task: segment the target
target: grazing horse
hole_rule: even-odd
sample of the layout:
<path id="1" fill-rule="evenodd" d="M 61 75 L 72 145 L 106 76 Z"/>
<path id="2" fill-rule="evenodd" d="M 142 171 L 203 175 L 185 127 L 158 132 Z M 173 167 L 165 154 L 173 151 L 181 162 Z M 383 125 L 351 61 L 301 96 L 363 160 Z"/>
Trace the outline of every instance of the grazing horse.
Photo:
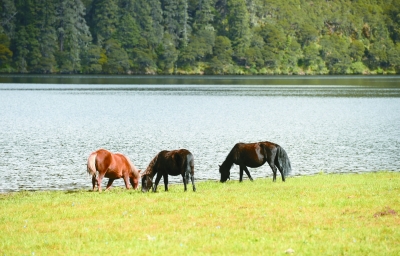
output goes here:
<path id="1" fill-rule="evenodd" d="M 230 170 L 233 164 L 239 165 L 240 169 L 240 182 L 242 182 L 243 175 L 243 171 L 245 171 L 250 180 L 253 180 L 247 167 L 255 168 L 261 166 L 267 161 L 273 172 L 273 181 L 276 182 L 277 167 L 282 175 L 282 181 L 285 181 L 285 177 L 291 172 L 291 165 L 288 157 L 284 149 L 277 144 L 266 141 L 267 142 L 249 143 L 237 143 L 232 149 L 219 169 L 221 176 L 220 182 L 224 182 L 228 179 L 230 179 Z"/>
<path id="2" fill-rule="evenodd" d="M 99 192 L 101 192 L 101 182 L 104 177 L 109 178 L 106 190 L 108 190 L 112 184 L 115 179 L 123 178 L 125 183 L 126 188 L 129 189 L 129 181 L 133 188 L 137 189 L 140 177 L 140 172 L 131 162 L 129 158 L 119 153 L 112 153 L 104 149 L 100 149 L 90 154 L 87 163 L 87 172 L 92 178 L 93 190 L 95 190 L 96 183 L 97 184 Z M 96 175 L 98 172 L 98 176 Z"/>
<path id="3" fill-rule="evenodd" d="M 168 175 L 176 176 L 181 175 L 183 179 L 184 187 L 184 191 L 187 191 L 187 185 L 189 182 L 189 173 L 192 183 L 193 191 L 196 191 L 194 180 L 194 159 L 192 153 L 185 149 L 178 149 L 180 150 L 167 151 L 165 150 L 158 153 L 152 160 L 149 164 L 145 171 L 142 175 L 142 192 L 147 192 L 151 187 L 153 192 L 156 192 L 159 181 L 163 177 L 165 187 L 165 191 L 168 191 Z M 153 177 L 157 174 L 154 186 L 152 181 Z"/>

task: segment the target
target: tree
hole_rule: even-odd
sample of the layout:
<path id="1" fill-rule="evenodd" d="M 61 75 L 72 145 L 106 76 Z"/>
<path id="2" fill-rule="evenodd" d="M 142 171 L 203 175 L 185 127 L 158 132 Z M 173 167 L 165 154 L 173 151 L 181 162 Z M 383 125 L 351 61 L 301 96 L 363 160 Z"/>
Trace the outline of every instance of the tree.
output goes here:
<path id="1" fill-rule="evenodd" d="M 174 72 L 174 70 L 178 57 L 179 53 L 175 47 L 173 40 L 169 33 L 165 33 L 164 35 L 163 42 L 160 46 L 157 52 L 159 57 L 158 66 L 163 72 L 168 73 L 170 74 Z"/>
<path id="2" fill-rule="evenodd" d="M 57 69 L 57 65 L 55 57 L 56 52 L 58 48 L 57 45 L 57 36 L 55 27 L 57 21 L 54 2 L 53 0 L 36 0 L 36 5 L 35 5 L 37 12 L 35 21 L 35 25 L 38 30 L 38 34 L 37 37 L 39 45 L 39 49 L 41 56 L 36 66 L 31 68 L 36 72 L 43 73 L 54 73 Z"/>
<path id="3" fill-rule="evenodd" d="M 231 42 L 229 38 L 222 36 L 217 36 L 215 41 L 214 50 L 214 55 L 220 60 L 224 63 L 229 64 L 231 64 L 233 51 Z"/>
<path id="4" fill-rule="evenodd" d="M 11 60 L 13 54 L 9 48 L 10 44 L 10 42 L 8 38 L 5 34 L 1 34 L 0 32 L 0 70 L 7 67 L 10 64 Z"/>
<path id="5" fill-rule="evenodd" d="M 228 12 L 228 36 L 232 43 L 232 49 L 233 47 L 235 57 L 239 60 L 244 57 L 246 49 L 250 46 L 250 26 L 249 15 L 247 9 L 245 0 L 227 0 Z"/>
<path id="6" fill-rule="evenodd" d="M 83 72 L 86 73 L 93 73 L 97 74 L 102 72 L 102 67 L 106 62 L 107 64 L 107 57 L 105 53 L 105 52 L 106 51 L 99 46 L 93 44 L 89 46 L 87 51 L 82 54 L 82 60 Z"/>
<path id="7" fill-rule="evenodd" d="M 303 47 L 317 40 L 318 36 L 318 32 L 317 29 L 310 24 L 308 23 L 304 23 L 306 24 L 302 24 L 302 25 L 297 33 L 297 37 L 302 47 Z"/>
<path id="8" fill-rule="evenodd" d="M 345 74 L 350 66 L 351 62 L 349 51 L 349 42 L 343 37 L 336 35 L 329 36 L 325 36 L 320 40 L 321 48 L 321 56 L 325 62 L 327 67 L 331 73 L 338 74 Z"/>
<path id="9" fill-rule="evenodd" d="M 113 39 L 108 39 L 104 44 L 104 48 L 106 51 L 107 61 L 103 66 L 103 71 L 107 73 L 113 74 L 122 74 L 126 73 L 129 69 L 130 65 L 128 56 L 117 40 Z"/>
<path id="10" fill-rule="evenodd" d="M 91 34 L 84 18 L 85 10 L 81 0 L 64 0 L 59 2 L 56 8 L 57 10 L 57 29 L 59 48 L 59 59 L 60 71 L 64 73 L 79 72 L 81 67 L 81 53 L 84 49 L 86 50 L 88 45 L 91 40 Z"/>
<path id="11" fill-rule="evenodd" d="M 15 26 L 15 17 L 17 13 L 17 10 L 14 4 L 14 0 L 2 0 L 0 3 L 0 33 L 4 33 L 8 38 L 12 38 L 14 36 Z"/>
<path id="12" fill-rule="evenodd" d="M 265 44 L 262 37 L 260 35 L 254 34 L 251 43 L 250 47 L 245 51 L 245 58 L 246 62 L 245 64 L 246 66 L 262 68 L 264 65 L 264 60 L 262 57 L 262 51 Z"/>
<path id="13" fill-rule="evenodd" d="M 400 42 L 395 45 L 395 46 L 390 49 L 388 53 L 390 66 L 392 66 L 393 67 L 395 71 L 399 72 L 400 70 Z"/>
<path id="14" fill-rule="evenodd" d="M 133 17 L 138 25 L 141 37 L 143 37 L 147 45 L 142 47 L 154 49 L 160 44 L 163 38 L 163 34 L 164 30 L 162 25 L 163 19 L 161 5 L 158 0 L 150 0 L 146 1 L 135 1 L 133 10 L 128 12 L 132 13 Z"/>
<path id="15" fill-rule="evenodd" d="M 133 51 L 134 49 L 138 44 L 140 37 L 140 33 L 138 25 L 137 26 L 136 21 L 128 12 L 124 12 L 120 20 L 120 24 L 118 28 L 117 29 L 115 37 L 121 44 L 122 48 L 126 49 L 125 50 L 132 59 L 133 57 Z"/>
<path id="16" fill-rule="evenodd" d="M 213 27 L 212 23 L 214 19 L 214 9 L 212 5 L 212 0 L 199 0 L 198 3 L 197 9 L 195 13 L 194 24 L 193 26 L 196 31 L 203 30 L 210 30 L 214 31 L 214 27 Z"/>
<path id="17" fill-rule="evenodd" d="M 319 57 L 319 51 L 318 47 L 315 43 L 307 45 L 303 49 L 303 63 L 306 68 L 308 68 L 312 66 L 317 64 L 317 61 Z"/>
<path id="18" fill-rule="evenodd" d="M 349 48 L 349 52 L 350 56 L 353 60 L 357 62 L 362 60 L 365 51 L 365 47 L 362 41 L 358 40 L 353 40 L 350 44 Z"/>
<path id="19" fill-rule="evenodd" d="M 164 0 L 162 2 L 164 18 L 164 24 L 165 32 L 169 33 L 172 37 L 175 43 L 176 47 L 186 47 L 191 33 L 191 28 L 189 23 L 188 6 L 188 0 Z"/>
<path id="20" fill-rule="evenodd" d="M 118 6 L 115 0 L 93 0 L 93 9 L 90 15 L 90 19 L 92 22 L 91 27 L 92 25 L 92 34 L 94 38 L 95 44 L 102 45 L 106 41 L 113 37 L 116 30 L 118 26 Z"/>
<path id="21" fill-rule="evenodd" d="M 16 54 L 14 54 L 15 62 L 16 67 L 18 72 L 24 73 L 28 72 L 28 59 L 27 61 L 29 51 L 28 48 L 29 46 L 28 35 L 26 31 L 25 26 L 20 26 L 17 31 L 15 37 L 15 41 L 14 45 L 15 51 Z"/>
<path id="22" fill-rule="evenodd" d="M 194 65 L 196 61 L 204 60 L 208 55 L 212 54 L 212 48 L 214 44 L 215 39 L 213 31 L 207 30 L 200 30 L 195 35 L 191 36 L 190 42 L 186 47 L 182 49 L 179 59 L 183 65 Z"/>

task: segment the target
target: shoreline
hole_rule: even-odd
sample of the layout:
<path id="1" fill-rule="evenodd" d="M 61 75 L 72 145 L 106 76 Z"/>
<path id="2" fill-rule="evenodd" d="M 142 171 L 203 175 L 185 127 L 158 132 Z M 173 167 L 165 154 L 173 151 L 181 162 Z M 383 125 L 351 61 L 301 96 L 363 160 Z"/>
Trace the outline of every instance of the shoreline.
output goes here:
<path id="1" fill-rule="evenodd" d="M 379 170 L 377 171 L 353 172 L 321 172 L 309 174 L 303 174 L 291 175 L 287 176 L 288 182 L 293 178 L 310 177 L 321 175 L 362 175 L 374 173 L 400 173 L 400 170 Z M 28 190 L 9 191 L 1 192 L 0 190 L 0 195 L 22 193 L 29 192 L 27 193 L 42 192 L 46 193 L 51 192 L 64 192 L 68 193 L 83 192 L 92 192 L 91 185 L 89 181 L 88 189 L 84 188 L 70 189 L 56 189 L 52 190 L 50 189 Z M 195 178 L 196 185 L 197 183 L 213 182 L 220 183 L 218 179 L 196 180 L 196 176 Z M 272 173 L 269 177 L 269 175 L 261 178 L 254 178 L 254 183 L 258 180 L 267 180 L 271 179 L 272 184 Z M 183 183 L 181 181 L 175 182 L 170 181 L 168 186 L 183 186 Z M 126 190 L 125 185 L 121 184 L 122 185 L 112 186 L 111 191 L 115 189 L 122 190 Z M 158 188 L 163 190 L 164 186 L 163 179 L 161 179 Z M 277 179 L 276 183 L 281 183 L 282 181 L 280 175 L 277 175 Z M 225 183 L 239 183 L 239 180 L 230 180 Z M 247 177 L 243 177 L 243 183 L 249 182 L 249 179 Z M 103 185 L 107 184 L 108 179 L 106 177 L 103 181 Z M 137 191 L 140 191 L 141 184 L 140 183 Z M 129 190 L 132 191 L 132 188 Z"/>

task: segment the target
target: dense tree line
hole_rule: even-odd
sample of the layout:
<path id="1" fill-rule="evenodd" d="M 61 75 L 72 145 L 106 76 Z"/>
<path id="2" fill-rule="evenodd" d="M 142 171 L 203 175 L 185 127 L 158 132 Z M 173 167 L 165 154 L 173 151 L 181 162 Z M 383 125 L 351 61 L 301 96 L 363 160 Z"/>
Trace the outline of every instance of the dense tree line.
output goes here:
<path id="1" fill-rule="evenodd" d="M 400 73 L 400 0 L 290 0 L 281 1 L 265 0 L 55 0 L 0 0 L 0 73 L 92 73 L 127 74 L 133 73 L 160 74 L 362 74 Z"/>

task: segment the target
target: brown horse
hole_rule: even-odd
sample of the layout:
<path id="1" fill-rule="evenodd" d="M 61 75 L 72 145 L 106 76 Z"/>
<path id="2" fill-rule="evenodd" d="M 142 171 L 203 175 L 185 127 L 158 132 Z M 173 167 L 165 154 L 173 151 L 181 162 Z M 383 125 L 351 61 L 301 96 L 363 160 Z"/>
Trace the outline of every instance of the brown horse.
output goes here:
<path id="1" fill-rule="evenodd" d="M 243 175 L 243 171 L 245 171 L 250 180 L 253 180 L 247 167 L 255 168 L 261 166 L 267 161 L 273 172 L 273 181 L 276 182 L 277 166 L 282 176 L 282 181 L 285 181 L 285 176 L 291 173 L 291 165 L 288 157 L 284 149 L 277 144 L 266 141 L 267 142 L 249 143 L 237 143 L 232 149 L 219 169 L 221 176 L 220 182 L 224 182 L 228 179 L 230 179 L 230 170 L 233 164 L 239 165 L 240 169 L 240 182 L 242 181 Z"/>
<path id="2" fill-rule="evenodd" d="M 142 175 L 142 192 L 147 192 L 151 187 L 153 192 L 156 192 L 159 181 L 163 177 L 165 187 L 165 191 L 168 191 L 168 175 L 176 176 L 181 175 L 183 179 L 184 187 L 184 191 L 187 191 L 187 185 L 189 181 L 189 173 L 192 183 L 193 191 L 196 191 L 194 180 L 194 159 L 192 153 L 185 149 L 178 149 L 180 150 L 167 151 L 165 150 L 158 153 L 152 160 L 149 164 L 145 171 Z M 154 187 L 152 181 L 153 177 L 157 174 Z"/>
<path id="3" fill-rule="evenodd" d="M 115 179 L 123 178 L 125 183 L 126 188 L 129 189 L 129 181 L 133 188 L 137 189 L 140 176 L 140 172 L 131 162 L 129 158 L 119 153 L 112 153 L 104 149 L 100 149 L 90 154 L 87 163 L 87 171 L 92 178 L 93 190 L 95 190 L 96 183 L 97 184 L 99 192 L 101 192 L 101 182 L 104 177 L 109 178 L 106 190 L 108 190 L 112 184 Z M 97 171 L 99 176 L 96 178 Z"/>

